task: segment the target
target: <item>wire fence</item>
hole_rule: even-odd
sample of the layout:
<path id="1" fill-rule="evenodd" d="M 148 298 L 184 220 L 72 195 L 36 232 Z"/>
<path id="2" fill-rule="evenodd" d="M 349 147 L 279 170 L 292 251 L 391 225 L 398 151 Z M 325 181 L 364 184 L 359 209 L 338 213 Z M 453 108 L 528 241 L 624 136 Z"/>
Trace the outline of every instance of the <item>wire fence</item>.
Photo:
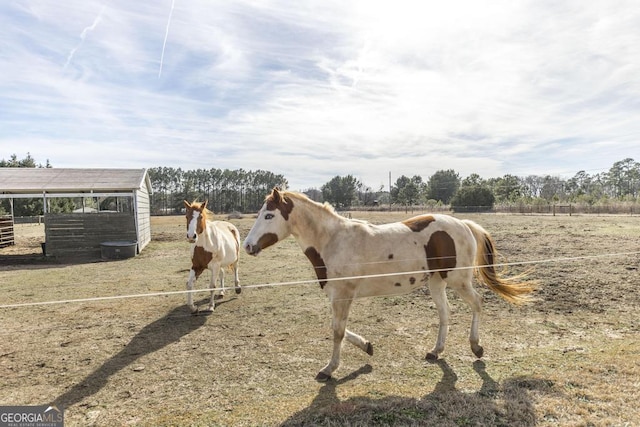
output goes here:
<path id="1" fill-rule="evenodd" d="M 536 260 L 530 260 L 514 262 L 495 263 L 490 265 L 475 265 L 460 267 L 412 271 L 398 271 L 387 273 L 322 279 L 327 282 L 362 280 L 384 277 L 390 277 L 414 274 L 428 274 L 443 271 L 474 269 L 491 266 L 496 267 L 529 266 L 540 264 L 567 262 L 605 258 L 640 255 L 640 251 L 631 251 L 633 252 L 611 253 L 570 257 L 561 257 Z M 16 303 L 0 305 L 0 310 L 4 309 L 32 307 L 48 305 L 60 305 L 64 304 L 109 301 L 138 298 L 145 298 L 185 294 L 189 293 L 193 294 L 213 291 L 209 288 L 177 291 L 168 291 L 148 293 L 115 295 L 109 296 L 45 301 Z M 251 289 L 273 287 L 309 285 L 315 285 L 319 283 L 316 279 L 243 285 L 242 289 Z M 235 287 L 219 287 L 215 290 L 231 291 Z"/>

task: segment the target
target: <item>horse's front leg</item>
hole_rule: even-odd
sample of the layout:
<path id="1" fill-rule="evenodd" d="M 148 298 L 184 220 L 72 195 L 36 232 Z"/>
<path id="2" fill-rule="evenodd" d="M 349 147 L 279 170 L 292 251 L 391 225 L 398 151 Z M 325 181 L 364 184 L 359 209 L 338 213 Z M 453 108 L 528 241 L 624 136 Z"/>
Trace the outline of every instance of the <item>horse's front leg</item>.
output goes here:
<path id="1" fill-rule="evenodd" d="M 210 283 L 209 287 L 211 291 L 210 294 L 210 301 L 207 310 L 210 312 L 214 311 L 215 307 L 215 303 L 216 297 L 214 294 L 221 292 L 215 289 L 219 272 L 221 275 L 221 280 L 224 281 L 224 273 L 221 269 L 220 265 L 214 264 L 211 268 L 211 276 Z"/>
<path id="2" fill-rule="evenodd" d="M 197 277 L 196 273 L 192 267 L 189 273 L 187 284 L 187 305 L 192 313 L 197 313 L 198 309 L 193 302 L 193 293 L 191 292 L 194 288 Z"/>
<path id="3" fill-rule="evenodd" d="M 333 350 L 331 359 L 327 365 L 318 373 L 315 379 L 320 382 L 326 382 L 331 378 L 331 374 L 338 368 L 340 361 L 340 355 L 342 342 L 345 336 L 346 327 L 349 311 L 352 301 L 351 297 L 344 296 L 340 297 L 334 295 L 332 301 L 332 319 L 333 341 Z M 351 333 L 351 336 L 356 335 Z"/>
<path id="4" fill-rule="evenodd" d="M 216 290 L 215 293 L 217 297 L 216 299 L 221 299 L 225 294 L 225 271 L 222 265 L 219 269 L 219 289 Z"/>
<path id="5" fill-rule="evenodd" d="M 370 355 L 373 355 L 373 347 L 371 342 L 345 328 L 345 337 L 348 342 L 354 345 Z"/>
<path id="6" fill-rule="evenodd" d="M 232 266 L 234 273 L 235 294 L 240 294 L 242 290 L 242 289 L 239 283 L 238 263 L 238 261 L 237 261 L 232 264 Z"/>

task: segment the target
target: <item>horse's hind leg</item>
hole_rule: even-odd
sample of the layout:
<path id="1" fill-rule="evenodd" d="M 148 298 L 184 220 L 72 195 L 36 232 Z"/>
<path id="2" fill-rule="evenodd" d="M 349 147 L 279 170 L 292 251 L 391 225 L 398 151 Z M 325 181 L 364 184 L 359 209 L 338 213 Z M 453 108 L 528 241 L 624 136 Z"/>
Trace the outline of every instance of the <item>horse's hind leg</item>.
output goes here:
<path id="1" fill-rule="evenodd" d="M 434 361 L 438 359 L 440 353 L 442 353 L 444 349 L 448 331 L 448 327 L 449 307 L 445 289 L 446 289 L 446 283 L 437 272 L 429 279 L 429 287 L 431 295 L 435 303 L 439 317 L 439 328 L 436 343 L 433 349 L 427 353 L 426 358 L 427 360 Z"/>
<path id="2" fill-rule="evenodd" d="M 472 351 L 476 357 L 481 358 L 483 355 L 483 347 L 479 345 L 479 328 L 482 306 L 482 298 L 473 287 L 471 277 L 468 277 L 463 283 L 463 285 L 458 287 L 451 284 L 452 287 L 469 306 L 472 310 L 472 319 L 469 338 Z"/>

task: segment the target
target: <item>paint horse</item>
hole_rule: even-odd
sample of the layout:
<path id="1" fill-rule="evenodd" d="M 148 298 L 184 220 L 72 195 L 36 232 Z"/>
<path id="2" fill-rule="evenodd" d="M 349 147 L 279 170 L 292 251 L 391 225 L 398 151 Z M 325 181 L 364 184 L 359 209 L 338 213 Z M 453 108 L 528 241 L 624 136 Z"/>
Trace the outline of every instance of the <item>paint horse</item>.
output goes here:
<path id="1" fill-rule="evenodd" d="M 207 215 L 212 213 L 206 208 L 207 202 L 199 203 L 190 203 L 185 200 L 187 227 L 187 238 L 191 245 L 191 259 L 192 263 L 187 284 L 187 290 L 192 291 L 197 279 L 205 269 L 211 270 L 210 288 L 212 293 L 207 311 L 213 311 L 215 307 L 215 294 L 221 298 L 225 294 L 224 279 L 225 274 L 224 267 L 229 267 L 234 271 L 235 291 L 238 295 L 241 291 L 238 275 L 238 266 L 240 246 L 240 233 L 234 225 L 225 221 L 215 221 L 209 220 Z M 193 292 L 187 292 L 187 303 L 192 313 L 197 313 L 198 309 L 193 302 Z M 216 281 L 219 274 L 221 289 L 216 289 Z"/>
<path id="2" fill-rule="evenodd" d="M 427 360 L 436 360 L 444 350 L 449 321 L 448 303 L 445 289 L 448 284 L 472 309 L 470 341 L 472 351 L 479 359 L 483 354 L 483 348 L 479 343 L 479 326 L 482 303 L 481 298 L 472 285 L 473 273 L 492 290 L 511 303 L 519 304 L 530 300 L 534 284 L 523 280 L 524 275 L 506 277 L 495 270 L 494 262 L 496 251 L 493 239 L 481 226 L 469 220 L 461 220 L 445 215 L 421 215 L 399 222 L 381 225 L 375 225 L 359 220 L 351 220 L 338 215 L 330 205 L 317 203 L 298 193 L 281 191 L 275 188 L 267 197 L 250 232 L 244 242 L 244 248 L 250 255 L 257 255 L 263 250 L 292 234 L 314 267 L 320 286 L 330 300 L 332 311 L 333 350 L 330 362 L 315 376 L 318 381 L 327 381 L 339 365 L 343 338 L 372 356 L 373 348 L 371 342 L 345 328 L 350 308 L 354 298 L 404 294 L 427 284 L 439 313 L 439 329 L 435 346 L 426 355 Z"/>

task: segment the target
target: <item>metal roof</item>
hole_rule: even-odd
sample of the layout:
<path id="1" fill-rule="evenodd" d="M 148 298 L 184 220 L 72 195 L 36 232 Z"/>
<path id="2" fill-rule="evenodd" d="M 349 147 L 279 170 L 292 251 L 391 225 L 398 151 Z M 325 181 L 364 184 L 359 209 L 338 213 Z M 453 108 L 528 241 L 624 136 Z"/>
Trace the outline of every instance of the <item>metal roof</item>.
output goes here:
<path id="1" fill-rule="evenodd" d="M 149 193 L 152 192 L 150 181 L 146 169 L 108 169 L 54 168 L 0 168 L 0 194 L 31 194 L 56 193 L 74 193 L 129 192 L 140 189 L 146 186 Z"/>

